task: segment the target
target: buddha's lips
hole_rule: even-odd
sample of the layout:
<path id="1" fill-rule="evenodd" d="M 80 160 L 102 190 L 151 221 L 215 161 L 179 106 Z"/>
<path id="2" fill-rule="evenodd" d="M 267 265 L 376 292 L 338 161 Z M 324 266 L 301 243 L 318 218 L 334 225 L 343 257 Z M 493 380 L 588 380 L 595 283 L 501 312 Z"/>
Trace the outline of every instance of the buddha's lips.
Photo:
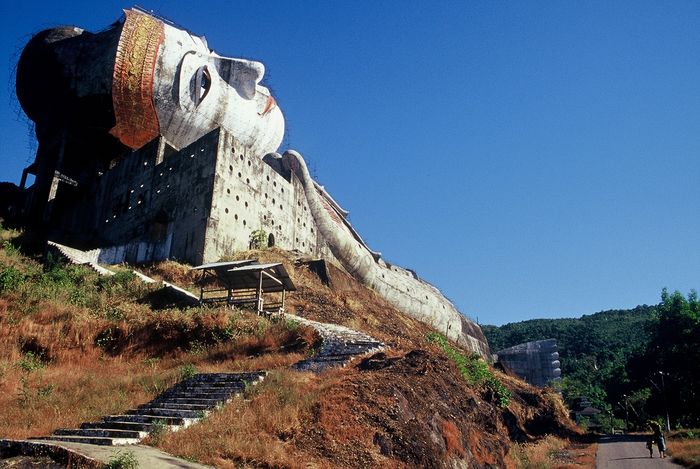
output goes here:
<path id="1" fill-rule="evenodd" d="M 269 96 L 266 105 L 264 109 L 261 113 L 259 113 L 260 116 L 264 116 L 266 115 L 274 109 L 277 105 L 276 101 L 275 100 L 272 96 Z"/>

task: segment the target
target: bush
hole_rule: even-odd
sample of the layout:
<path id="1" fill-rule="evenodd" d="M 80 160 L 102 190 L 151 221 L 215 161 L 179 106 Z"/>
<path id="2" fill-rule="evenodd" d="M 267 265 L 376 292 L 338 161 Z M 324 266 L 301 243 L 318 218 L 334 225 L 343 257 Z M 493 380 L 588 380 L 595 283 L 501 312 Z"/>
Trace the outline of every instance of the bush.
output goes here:
<path id="1" fill-rule="evenodd" d="M 11 291 L 17 288 L 24 280 L 24 276 L 19 270 L 12 266 L 4 266 L 0 268 L 0 293 L 3 293 Z"/>
<path id="2" fill-rule="evenodd" d="M 162 439 L 170 430 L 166 420 L 161 420 L 159 419 L 152 422 L 151 429 L 149 433 L 149 437 L 154 445 L 158 445 Z"/>
<path id="3" fill-rule="evenodd" d="M 261 229 L 256 230 L 251 233 L 250 238 L 249 245 L 250 249 L 258 250 L 263 249 L 267 247 L 267 242 L 268 236 L 264 229 L 260 228 Z"/>
<path id="4" fill-rule="evenodd" d="M 487 363 L 476 354 L 465 354 L 456 349 L 451 346 L 445 337 L 438 333 L 433 332 L 428 335 L 428 340 L 438 345 L 443 351 L 457 366 L 462 376 L 470 385 L 483 386 L 493 394 L 499 407 L 504 408 L 508 406 L 512 394 L 492 373 Z"/>
<path id="5" fill-rule="evenodd" d="M 186 364 L 182 366 L 181 365 L 179 372 L 180 381 L 181 380 L 185 380 L 193 377 L 197 374 L 197 370 L 193 364 Z"/>
<path id="6" fill-rule="evenodd" d="M 135 469 L 139 467 L 138 461 L 136 457 L 133 452 L 129 451 L 118 451 L 115 455 L 111 457 L 109 461 L 105 464 L 105 468 L 110 469 Z"/>
<path id="7" fill-rule="evenodd" d="M 126 287 L 133 281 L 137 278 L 135 273 L 130 270 L 119 270 L 111 277 L 112 281 L 117 284 L 123 286 L 121 287 Z"/>
<path id="8" fill-rule="evenodd" d="M 27 352 L 18 363 L 19 368 L 26 373 L 30 373 L 37 370 L 44 368 L 44 364 L 39 356 L 31 352 Z"/>
<path id="9" fill-rule="evenodd" d="M 4 241 L 2 245 L 3 248 L 8 256 L 16 256 L 20 255 L 20 252 L 18 247 L 17 247 L 9 241 Z"/>

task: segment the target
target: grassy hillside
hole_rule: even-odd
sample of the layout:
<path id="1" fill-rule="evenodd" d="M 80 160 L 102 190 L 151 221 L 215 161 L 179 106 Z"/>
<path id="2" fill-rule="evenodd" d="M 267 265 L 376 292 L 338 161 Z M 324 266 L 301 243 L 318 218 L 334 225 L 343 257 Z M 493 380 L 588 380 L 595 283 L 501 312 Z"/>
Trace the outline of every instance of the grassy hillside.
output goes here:
<path id="1" fill-rule="evenodd" d="M 288 297 L 288 310 L 311 319 L 341 324 L 371 335 L 389 345 L 388 351 L 320 374 L 292 371 L 288 366 L 313 353 L 317 338 L 314 332 L 290 321 L 270 322 L 250 312 L 218 308 L 176 309 L 151 286 L 144 285 L 125 269 L 111 278 L 102 278 L 85 268 L 60 264 L 57 260 L 28 255 L 16 233 L 2 231 L 4 244 L 0 252 L 0 409 L 0 439 L 45 435 L 59 427 L 71 427 L 145 403 L 181 377 L 196 371 L 222 371 L 269 370 L 268 379 L 247 391 L 244 399 L 237 400 L 195 425 L 178 432 L 152 435 L 147 442 L 182 457 L 222 467 L 364 467 L 386 465 L 393 467 L 450 467 L 461 462 L 469 467 L 505 466 L 513 463 L 512 443 L 533 441 L 546 434 L 574 434 L 558 395 L 549 391 L 536 389 L 491 369 L 486 363 L 443 339 L 423 324 L 404 315 L 338 269 L 331 267 L 332 288 L 325 285 L 303 265 L 296 265 L 291 254 L 276 250 L 242 253 L 238 256 L 284 262 L 299 290 Z M 193 278 L 186 267 L 169 261 L 149 267 L 149 273 L 191 287 Z"/>

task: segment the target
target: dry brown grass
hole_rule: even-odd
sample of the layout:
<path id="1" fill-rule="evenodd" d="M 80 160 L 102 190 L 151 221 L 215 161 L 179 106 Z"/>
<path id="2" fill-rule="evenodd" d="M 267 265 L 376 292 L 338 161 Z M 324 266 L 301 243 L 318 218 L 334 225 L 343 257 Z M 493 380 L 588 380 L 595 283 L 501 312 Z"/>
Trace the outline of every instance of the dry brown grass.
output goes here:
<path id="1" fill-rule="evenodd" d="M 448 453 L 454 453 L 463 459 L 466 454 L 462 442 L 462 434 L 458 427 L 452 421 L 444 421 L 442 425 L 442 433 L 446 448 Z"/>
<path id="2" fill-rule="evenodd" d="M 508 467 L 508 434 L 515 432 L 528 438 L 542 434 L 544 426 L 562 427 L 559 407 L 545 393 L 503 376 L 497 375 L 515 394 L 508 409 L 499 409 L 490 397 L 468 386 L 454 367 L 426 337 L 429 327 L 402 314 L 331 264 L 332 290 L 305 267 L 295 265 L 293 255 L 272 249 L 237 256 L 284 262 L 299 290 L 288 296 L 288 311 L 313 319 L 345 325 L 374 336 L 391 346 L 382 368 L 371 372 L 350 366 L 316 375 L 285 370 L 293 363 L 305 357 L 318 338 L 312 330 L 284 322 L 273 324 L 256 316 L 224 309 L 154 310 L 151 290 L 125 276 L 109 280 L 99 279 L 91 272 L 72 267 L 46 272 L 14 250 L 0 249 L 0 266 L 15 265 L 30 281 L 0 293 L 0 437 L 18 438 L 46 434 L 58 427 L 71 427 L 145 402 L 177 380 L 183 365 L 193 365 L 198 372 L 265 370 L 273 371 L 264 382 L 193 427 L 166 435 L 150 443 L 181 456 L 222 467 L 428 467 L 438 457 Z M 193 279 L 187 267 L 171 262 L 150 267 L 150 274 L 187 287 Z"/>
<path id="3" fill-rule="evenodd" d="M 14 246 L 6 245 L 0 249 L 0 271 L 11 267 L 20 272 L 23 280 L 0 292 L 0 437 L 13 438 L 47 435 L 57 428 L 72 427 L 108 414 L 117 413 L 146 402 L 175 382 L 183 365 L 193 365 L 199 372 L 240 371 L 285 367 L 306 357 L 310 346 L 316 341 L 316 334 L 309 329 L 282 322 L 274 324 L 257 316 L 225 309 L 153 310 L 148 303 L 149 288 L 126 273 L 106 279 L 83 267 L 57 265 L 48 269 L 22 255 Z"/>
<path id="4" fill-rule="evenodd" d="M 676 440 L 672 439 L 668 441 L 668 453 L 672 458 L 673 461 L 685 467 L 693 469 L 700 469 L 700 439 L 686 439 Z"/>
<path id="5" fill-rule="evenodd" d="M 160 449 L 179 456 L 224 468 L 244 467 L 286 467 L 290 468 L 323 467 L 322 463 L 298 448 L 291 442 L 295 435 L 302 430 L 302 422 L 305 415 L 309 414 L 320 397 L 332 381 L 323 376 L 285 370 L 272 372 L 263 382 L 247 391 L 245 400 L 237 400 L 207 417 L 203 423 L 174 433 L 167 434 L 156 444 Z"/>
<path id="6" fill-rule="evenodd" d="M 177 381 L 180 367 L 192 364 L 198 372 L 246 371 L 286 367 L 306 357 L 306 350 L 302 349 L 292 352 L 281 349 L 279 344 L 285 344 L 290 332 L 272 329 L 259 336 L 243 337 L 240 341 L 222 344 L 204 349 L 159 357 L 136 353 L 126 355 L 110 356 L 94 345 L 71 353 L 61 350 L 51 362 L 44 363 L 35 355 L 5 349 L 0 358 L 0 430 L 0 437 L 13 438 L 47 435 L 57 428 L 75 427 L 82 422 L 95 420 L 102 416 L 120 412 L 146 402 Z M 280 333 L 280 337 L 273 337 L 276 332 Z"/>
<path id="7" fill-rule="evenodd" d="M 511 454 L 515 462 L 515 467 L 519 469 L 575 469 L 594 468 L 596 463 L 595 458 L 597 444 L 588 442 L 580 442 L 549 435 L 533 443 L 527 443 L 515 445 Z"/>
<path id="8" fill-rule="evenodd" d="M 77 361 L 65 362 L 60 365 L 49 365 L 30 371 L 23 369 L 19 363 L 7 362 L 6 372 L 0 385 L 0 407 L 3 411 L 0 415 L 0 436 L 6 438 L 23 438 L 50 434 L 56 428 L 75 427 L 85 421 L 92 421 L 101 416 L 123 411 L 138 404 L 148 401 L 158 391 L 174 381 L 177 369 L 164 369 L 171 364 L 165 364 L 120 360 L 103 361 L 96 355 L 88 355 Z"/>
<path id="9" fill-rule="evenodd" d="M 158 280 L 163 280 L 182 286 L 187 287 L 193 285 L 198 275 L 198 271 L 192 271 L 189 265 L 170 260 L 159 262 L 146 267 L 143 269 L 146 274 Z"/>

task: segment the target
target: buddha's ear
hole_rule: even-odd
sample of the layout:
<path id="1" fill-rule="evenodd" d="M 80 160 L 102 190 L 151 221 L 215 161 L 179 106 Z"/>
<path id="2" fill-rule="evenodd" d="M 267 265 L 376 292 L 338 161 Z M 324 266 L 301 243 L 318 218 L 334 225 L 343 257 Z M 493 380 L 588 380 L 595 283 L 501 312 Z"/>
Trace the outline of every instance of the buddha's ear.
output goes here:
<path id="1" fill-rule="evenodd" d="M 214 58 L 216 68 L 221 78 L 227 82 L 245 99 L 250 100 L 255 96 L 256 86 L 262 79 L 265 72 L 265 68 L 263 64 L 259 62 L 242 59 L 222 57 L 215 55 Z"/>

